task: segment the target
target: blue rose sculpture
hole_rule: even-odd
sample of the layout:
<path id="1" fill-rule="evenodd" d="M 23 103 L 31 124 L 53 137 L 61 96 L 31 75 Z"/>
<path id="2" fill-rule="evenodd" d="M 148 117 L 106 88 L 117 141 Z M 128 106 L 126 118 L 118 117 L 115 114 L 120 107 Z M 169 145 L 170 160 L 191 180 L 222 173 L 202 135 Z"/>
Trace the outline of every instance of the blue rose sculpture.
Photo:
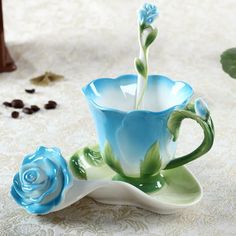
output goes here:
<path id="1" fill-rule="evenodd" d="M 39 147 L 34 154 L 27 155 L 24 159 L 19 172 L 14 176 L 13 183 L 11 190 L 11 194 L 17 203 L 26 209 L 29 213 L 36 214 L 45 214 L 49 212 L 54 206 L 58 205 L 63 197 L 65 189 L 70 185 L 72 178 L 68 169 L 67 164 L 65 160 L 62 156 L 60 150 L 57 148 L 53 148 Z"/>

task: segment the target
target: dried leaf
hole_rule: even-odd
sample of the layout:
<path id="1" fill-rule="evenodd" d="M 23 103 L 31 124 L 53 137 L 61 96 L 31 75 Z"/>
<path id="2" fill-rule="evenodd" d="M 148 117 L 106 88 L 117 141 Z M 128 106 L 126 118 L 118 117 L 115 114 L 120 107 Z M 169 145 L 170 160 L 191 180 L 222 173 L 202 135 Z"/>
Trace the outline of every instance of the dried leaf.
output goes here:
<path id="1" fill-rule="evenodd" d="M 45 72 L 45 74 L 39 76 L 34 78 L 30 79 L 31 83 L 33 83 L 35 85 L 47 86 L 48 85 L 52 82 L 64 79 L 64 76 L 60 75 L 50 72 Z"/>

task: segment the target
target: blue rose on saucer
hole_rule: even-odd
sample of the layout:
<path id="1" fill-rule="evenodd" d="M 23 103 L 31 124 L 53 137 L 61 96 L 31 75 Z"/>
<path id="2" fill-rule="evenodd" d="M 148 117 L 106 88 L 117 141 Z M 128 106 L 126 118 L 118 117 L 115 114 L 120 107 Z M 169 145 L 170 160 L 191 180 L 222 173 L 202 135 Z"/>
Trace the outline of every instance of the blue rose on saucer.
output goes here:
<path id="1" fill-rule="evenodd" d="M 34 154 L 27 155 L 24 159 L 21 167 L 19 172 L 14 176 L 13 183 L 11 190 L 11 194 L 17 203 L 26 209 L 29 213 L 38 214 L 45 214 L 49 212 L 53 207 L 59 204 L 63 196 L 65 189 L 70 185 L 71 181 L 71 176 L 69 171 L 65 160 L 62 156 L 60 150 L 57 148 L 53 148 L 39 147 Z"/>

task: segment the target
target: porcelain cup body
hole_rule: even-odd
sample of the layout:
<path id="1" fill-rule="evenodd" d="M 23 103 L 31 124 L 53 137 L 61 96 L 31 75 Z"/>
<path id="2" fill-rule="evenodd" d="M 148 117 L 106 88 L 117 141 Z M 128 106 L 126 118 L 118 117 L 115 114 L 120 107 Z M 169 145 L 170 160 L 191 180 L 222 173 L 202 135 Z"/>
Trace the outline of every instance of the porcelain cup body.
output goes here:
<path id="1" fill-rule="evenodd" d="M 143 110 L 134 110 L 136 85 L 137 79 L 137 75 L 123 75 L 115 79 L 105 78 L 98 79 L 93 81 L 82 89 L 86 97 L 95 122 L 101 154 L 106 152 L 107 145 L 112 153 L 112 157 L 121 168 L 125 176 L 136 178 L 140 177 L 141 166 L 145 159 L 152 150 L 153 145 L 157 144 L 160 154 L 160 166 L 159 170 L 163 169 L 175 156 L 176 144 L 173 140 L 167 126 L 168 119 L 172 112 L 177 109 L 183 109 L 189 101 L 193 93 L 192 89 L 187 83 L 180 81 L 173 81 L 165 76 L 157 75 L 153 75 L 149 76 L 148 86 L 143 101 Z M 108 159 L 107 164 L 114 168 Z"/>

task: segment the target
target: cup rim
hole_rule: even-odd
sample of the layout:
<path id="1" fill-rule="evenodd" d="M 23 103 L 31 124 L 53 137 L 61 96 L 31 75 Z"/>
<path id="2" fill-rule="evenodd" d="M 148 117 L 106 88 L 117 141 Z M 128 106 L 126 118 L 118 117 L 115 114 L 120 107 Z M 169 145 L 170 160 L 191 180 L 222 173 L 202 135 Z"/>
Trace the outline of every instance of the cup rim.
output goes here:
<path id="1" fill-rule="evenodd" d="M 194 93 L 194 91 L 193 89 L 187 82 L 180 80 L 175 81 L 164 75 L 156 74 L 151 74 L 147 77 L 161 77 L 173 83 L 174 84 L 179 82 L 182 83 L 190 89 L 190 93 L 186 98 L 185 100 L 180 103 L 177 104 L 166 109 L 159 111 L 141 110 L 137 110 L 133 109 L 129 111 L 125 111 L 115 108 L 110 107 L 102 106 L 97 103 L 89 96 L 87 96 L 89 87 L 91 87 L 91 84 L 93 84 L 98 81 L 112 80 L 116 80 L 120 81 L 120 80 L 124 79 L 124 77 L 132 76 L 137 78 L 137 75 L 135 74 L 124 74 L 114 78 L 108 78 L 104 77 L 92 80 L 87 85 L 82 88 L 82 91 L 86 98 L 87 98 L 88 102 L 92 104 L 93 106 L 102 111 L 107 111 L 119 113 L 124 114 L 128 114 L 137 112 L 141 113 L 149 113 L 157 115 L 162 115 L 168 113 L 173 110 L 177 107 L 181 105 L 187 105 L 188 101 L 190 100 Z"/>

